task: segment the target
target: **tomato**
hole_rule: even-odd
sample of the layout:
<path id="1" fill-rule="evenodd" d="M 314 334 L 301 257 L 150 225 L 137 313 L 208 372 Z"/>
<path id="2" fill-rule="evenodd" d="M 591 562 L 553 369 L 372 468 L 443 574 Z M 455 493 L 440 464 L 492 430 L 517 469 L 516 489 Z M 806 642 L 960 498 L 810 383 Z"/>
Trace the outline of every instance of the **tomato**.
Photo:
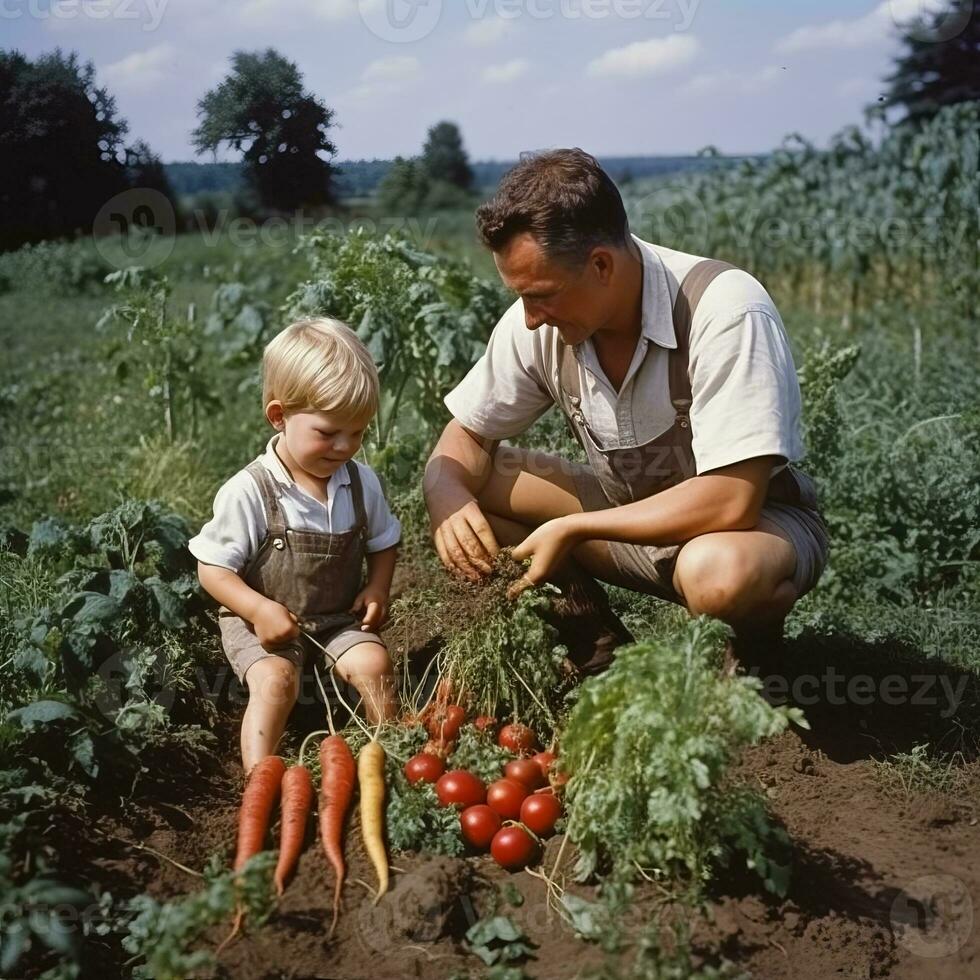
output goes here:
<path id="1" fill-rule="evenodd" d="M 473 723 L 475 728 L 481 731 L 485 731 L 493 734 L 496 730 L 499 723 L 495 717 L 487 715 L 480 715 L 475 718 Z"/>
<path id="2" fill-rule="evenodd" d="M 508 778 L 521 783 L 531 790 L 535 790 L 545 784 L 545 776 L 540 767 L 533 759 L 518 759 L 508 762 L 504 767 L 504 775 Z"/>
<path id="3" fill-rule="evenodd" d="M 550 837 L 554 832 L 554 827 L 562 812 L 561 804 L 554 795 L 542 792 L 533 794 L 524 800 L 520 809 L 520 820 L 532 831 L 542 837 Z"/>
<path id="4" fill-rule="evenodd" d="M 444 772 L 445 768 L 443 759 L 434 754 L 423 751 L 413 757 L 406 763 L 404 772 L 410 784 L 415 784 L 420 782 L 435 783 Z"/>
<path id="5" fill-rule="evenodd" d="M 498 737 L 498 745 L 522 756 L 529 755 L 538 745 L 536 736 L 530 728 L 522 724 L 514 723 L 504 726 L 500 731 Z"/>
<path id="6" fill-rule="evenodd" d="M 548 777 L 556 759 L 555 753 L 550 751 L 543 751 L 535 754 L 532 758 L 534 762 L 538 765 L 545 777 Z"/>
<path id="7" fill-rule="evenodd" d="M 522 828 L 518 826 L 507 826 L 499 830 L 493 837 L 490 847 L 491 853 L 495 861 L 501 866 L 510 870 L 518 870 L 523 868 L 537 857 L 539 848 L 537 842 Z"/>
<path id="8" fill-rule="evenodd" d="M 467 807 L 460 813 L 461 832 L 464 839 L 474 847 L 483 850 L 488 849 L 496 833 L 500 830 L 502 821 L 500 815 L 484 803 Z"/>
<path id="9" fill-rule="evenodd" d="M 513 779 L 505 778 L 491 783 L 487 790 L 486 798 L 487 804 L 503 818 L 515 820 L 519 815 L 521 805 L 529 791 L 527 786 Z"/>
<path id="10" fill-rule="evenodd" d="M 486 789 L 482 781 L 475 775 L 465 770 L 457 769 L 443 774 L 436 783 L 436 793 L 441 805 L 458 805 L 466 807 L 484 803 L 486 794 Z"/>
<path id="11" fill-rule="evenodd" d="M 457 738 L 460 728 L 465 718 L 464 708 L 454 704 L 446 705 L 437 704 L 426 720 L 426 728 L 433 739 L 442 739 L 446 741 L 452 741 Z"/>

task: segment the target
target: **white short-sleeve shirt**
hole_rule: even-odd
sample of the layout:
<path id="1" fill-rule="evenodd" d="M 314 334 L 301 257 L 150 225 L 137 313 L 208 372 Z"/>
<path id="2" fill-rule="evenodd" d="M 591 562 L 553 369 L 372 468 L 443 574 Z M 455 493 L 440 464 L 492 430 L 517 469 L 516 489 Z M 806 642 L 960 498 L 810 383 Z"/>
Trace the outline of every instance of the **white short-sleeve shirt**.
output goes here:
<path id="1" fill-rule="evenodd" d="M 803 457 L 800 389 L 785 329 L 775 305 L 762 285 L 748 273 L 733 268 L 718 275 L 706 289 L 696 309 L 690 335 L 690 371 L 693 403 L 690 410 L 695 461 L 698 474 L 761 455 L 776 455 L 793 462 Z M 608 450 L 642 445 L 665 431 L 675 421 L 668 383 L 669 352 L 676 347 L 671 309 L 683 276 L 702 258 L 634 238 L 643 260 L 641 335 L 625 379 L 618 393 L 602 371 L 591 338 L 573 347 L 579 368 L 583 414 L 600 446 Z M 444 401 L 451 414 L 463 425 L 485 438 L 504 440 L 522 433 L 557 400 L 559 333 L 550 323 L 532 331 L 526 325 L 522 300 L 518 299 L 502 316 L 493 331 L 486 352 Z"/>
<path id="2" fill-rule="evenodd" d="M 214 515 L 187 544 L 195 558 L 206 564 L 221 566 L 240 574 L 257 551 L 267 533 L 268 525 L 260 489 L 246 469 L 242 469 L 222 485 L 216 494 L 213 507 Z M 326 488 L 326 504 L 316 499 L 294 481 L 274 450 L 279 433 L 270 439 L 260 460 L 281 486 L 280 503 L 286 525 L 294 529 L 340 534 L 350 530 L 356 522 L 349 472 L 344 465 L 328 478 Z M 401 535 L 400 523 L 390 510 L 377 475 L 370 467 L 353 460 L 360 474 L 368 527 L 367 553 L 380 551 L 399 543 Z"/>

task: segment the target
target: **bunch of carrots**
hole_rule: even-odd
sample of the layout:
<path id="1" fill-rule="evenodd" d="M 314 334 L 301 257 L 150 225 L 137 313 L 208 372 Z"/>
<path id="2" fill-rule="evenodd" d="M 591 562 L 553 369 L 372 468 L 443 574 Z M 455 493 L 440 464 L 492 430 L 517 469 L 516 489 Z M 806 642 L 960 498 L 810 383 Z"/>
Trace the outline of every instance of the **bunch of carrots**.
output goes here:
<path id="1" fill-rule="evenodd" d="M 269 756 L 253 767 L 244 791 L 239 816 L 238 841 L 234 869 L 239 872 L 250 858 L 262 850 L 276 804 L 281 800 L 280 845 L 274 880 L 277 895 L 281 897 L 301 855 L 314 794 L 312 775 L 303 762 L 308 744 L 314 738 L 325 735 L 319 747 L 321 775 L 318 814 L 321 842 L 336 879 L 332 909 L 331 936 L 336 929 L 346 868 L 343 853 L 343 830 L 354 791 L 355 777 L 360 789 L 360 812 L 363 843 L 378 876 L 378 889 L 374 899 L 375 904 L 388 890 L 389 868 L 384 840 L 385 752 L 378 739 L 378 727 L 360 751 L 356 762 L 344 737 L 336 732 L 328 707 L 327 712 L 328 730 L 310 733 L 302 744 L 296 765 L 287 768 L 279 756 Z M 239 932 L 242 916 L 240 906 L 232 931 L 219 948 L 223 948 Z"/>

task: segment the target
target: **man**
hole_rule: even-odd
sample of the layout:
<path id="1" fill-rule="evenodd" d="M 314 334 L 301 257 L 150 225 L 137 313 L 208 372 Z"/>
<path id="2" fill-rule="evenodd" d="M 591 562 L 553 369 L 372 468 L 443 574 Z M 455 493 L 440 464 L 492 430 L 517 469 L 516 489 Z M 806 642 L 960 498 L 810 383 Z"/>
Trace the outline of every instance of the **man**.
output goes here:
<path id="1" fill-rule="evenodd" d="M 631 235 L 619 191 L 594 158 L 577 148 L 528 154 L 504 177 L 495 196 L 476 211 L 478 230 L 505 284 L 519 296 L 496 325 L 484 355 L 445 400 L 452 415 L 427 464 L 424 488 L 436 548 L 446 568 L 474 581 L 487 574 L 499 546 L 515 545 L 515 558 L 532 560 L 522 586 L 581 579 L 578 567 L 606 582 L 652 594 L 728 622 L 738 637 L 767 628 L 777 633 L 794 602 L 817 582 L 826 561 L 828 541 L 812 481 L 790 464 L 802 456 L 799 385 L 782 321 L 765 289 L 743 270 L 645 242 Z M 501 444 L 524 431 L 554 403 L 565 413 L 590 462 L 586 465 Z"/>

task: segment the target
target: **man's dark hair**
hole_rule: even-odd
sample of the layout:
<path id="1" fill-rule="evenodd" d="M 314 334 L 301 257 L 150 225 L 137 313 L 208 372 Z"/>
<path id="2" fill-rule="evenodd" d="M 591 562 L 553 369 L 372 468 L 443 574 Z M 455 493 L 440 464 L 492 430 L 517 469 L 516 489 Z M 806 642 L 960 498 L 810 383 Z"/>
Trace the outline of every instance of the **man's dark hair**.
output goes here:
<path id="1" fill-rule="evenodd" d="M 621 196 L 615 184 L 593 156 L 578 148 L 522 153 L 517 165 L 504 175 L 495 194 L 476 210 L 477 229 L 483 244 L 493 251 L 499 251 L 518 233 L 529 232 L 549 257 L 569 265 L 578 265 L 585 260 L 593 248 L 599 245 L 623 246 L 628 238 L 628 222 Z"/>

